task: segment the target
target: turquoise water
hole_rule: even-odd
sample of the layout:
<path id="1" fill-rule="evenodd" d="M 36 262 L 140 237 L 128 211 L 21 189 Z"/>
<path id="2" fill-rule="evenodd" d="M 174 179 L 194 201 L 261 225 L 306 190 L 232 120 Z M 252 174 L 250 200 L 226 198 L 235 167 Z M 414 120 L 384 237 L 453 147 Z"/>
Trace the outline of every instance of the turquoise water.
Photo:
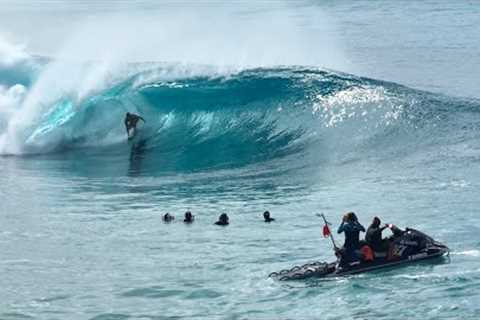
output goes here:
<path id="1" fill-rule="evenodd" d="M 336 71 L 306 63 L 219 68 L 211 64 L 180 62 L 129 62 L 114 66 L 97 61 L 74 61 L 28 55 L 0 65 L 0 169 L 0 319 L 396 319 L 477 319 L 480 314 L 480 246 L 478 213 L 480 184 L 479 97 L 475 90 L 479 73 L 466 73 L 467 63 L 459 61 L 464 49 L 479 49 L 473 24 L 453 40 L 450 36 L 458 30 L 451 21 L 469 22 L 478 10 L 476 3 L 460 2 L 440 10 L 438 1 L 412 5 L 399 1 L 373 8 L 369 2 L 304 4 L 308 10 L 321 12 L 337 24 L 332 37 L 339 40 L 349 60 L 344 70 Z M 336 227 L 345 211 L 355 211 L 365 226 L 376 215 L 401 227 L 415 227 L 449 246 L 452 254 L 447 259 L 325 281 L 318 280 L 279 282 L 267 277 L 271 272 L 316 260 L 332 261 L 333 256 L 329 240 L 321 238 L 322 223 L 314 214 L 323 211 Z M 140 113 L 148 120 L 134 141 L 126 142 L 122 119 L 127 110 Z M 52 8 L 53 12 L 74 16 L 108 10 L 108 1 L 97 7 Z M 213 225 L 220 213 L 228 212 L 231 224 L 226 228 Z M 414 21 L 428 29 L 401 29 L 415 17 L 435 17 Z M 397 17 L 393 23 L 397 39 L 390 38 L 385 25 L 391 15 Z M 186 209 L 195 215 L 195 223 L 186 226 L 182 221 Z M 166 211 L 177 216 L 174 222 L 165 225 L 161 218 Z M 276 221 L 267 225 L 262 218 L 263 210 L 269 210 Z M 12 8 L 15 14 L 40 10 L 34 6 Z M 318 22 L 308 20 L 305 29 L 319 28 Z M 287 7 L 290 16 L 304 10 Z M 480 57 L 473 55 L 469 58 L 478 66 Z M 262 5 L 259 12 L 277 9 Z M 448 55 L 449 60 L 428 58 Z"/>

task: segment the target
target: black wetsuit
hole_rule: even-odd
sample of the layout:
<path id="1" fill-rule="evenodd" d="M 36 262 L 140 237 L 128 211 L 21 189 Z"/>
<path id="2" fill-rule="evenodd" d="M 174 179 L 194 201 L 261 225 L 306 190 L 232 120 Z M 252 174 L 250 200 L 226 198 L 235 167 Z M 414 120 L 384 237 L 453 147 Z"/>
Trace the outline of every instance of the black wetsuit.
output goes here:
<path id="1" fill-rule="evenodd" d="M 373 250 L 378 252 L 381 251 L 385 250 L 385 244 L 383 239 L 382 241 L 382 231 L 387 227 L 377 227 L 372 225 L 371 224 L 367 230 L 365 238 L 366 242 L 371 246 Z"/>
<path id="2" fill-rule="evenodd" d="M 128 114 L 125 118 L 124 123 L 126 127 L 126 128 L 128 135 L 131 128 L 135 129 L 137 124 L 139 120 L 142 120 L 144 122 L 146 121 L 141 117 L 137 115 L 133 114 Z"/>
<path id="3" fill-rule="evenodd" d="M 359 248 L 359 235 L 360 231 L 365 232 L 365 230 L 363 226 L 358 222 L 353 222 L 343 223 L 343 221 L 338 230 L 338 234 L 339 233 L 345 232 L 345 237 L 344 248 L 348 250 L 349 249 L 350 249 L 354 250 Z"/>
<path id="4" fill-rule="evenodd" d="M 356 222 L 342 222 L 338 230 L 339 234 L 343 232 L 345 233 L 344 254 L 342 259 L 342 263 L 358 260 L 358 258 L 355 253 L 355 250 L 359 249 L 359 232 L 365 232 L 364 228 L 359 222 L 355 221 Z"/>

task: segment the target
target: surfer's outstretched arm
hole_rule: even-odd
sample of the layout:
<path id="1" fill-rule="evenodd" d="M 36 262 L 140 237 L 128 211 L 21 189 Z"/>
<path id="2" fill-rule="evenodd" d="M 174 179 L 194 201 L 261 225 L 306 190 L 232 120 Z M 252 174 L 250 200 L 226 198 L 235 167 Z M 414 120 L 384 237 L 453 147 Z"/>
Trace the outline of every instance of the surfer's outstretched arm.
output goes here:
<path id="1" fill-rule="evenodd" d="M 144 118 L 139 116 L 138 118 L 141 120 L 145 123 L 146 123 L 146 122 Z"/>

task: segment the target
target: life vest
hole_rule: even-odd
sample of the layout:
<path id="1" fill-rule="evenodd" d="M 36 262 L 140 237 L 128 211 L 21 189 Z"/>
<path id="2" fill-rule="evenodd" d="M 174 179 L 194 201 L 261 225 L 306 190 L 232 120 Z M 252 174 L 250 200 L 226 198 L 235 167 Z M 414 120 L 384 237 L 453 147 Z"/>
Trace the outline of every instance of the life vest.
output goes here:
<path id="1" fill-rule="evenodd" d="M 374 259 L 374 253 L 370 246 L 366 245 L 365 245 L 361 247 L 361 250 L 360 250 L 364 261 L 373 261 Z"/>

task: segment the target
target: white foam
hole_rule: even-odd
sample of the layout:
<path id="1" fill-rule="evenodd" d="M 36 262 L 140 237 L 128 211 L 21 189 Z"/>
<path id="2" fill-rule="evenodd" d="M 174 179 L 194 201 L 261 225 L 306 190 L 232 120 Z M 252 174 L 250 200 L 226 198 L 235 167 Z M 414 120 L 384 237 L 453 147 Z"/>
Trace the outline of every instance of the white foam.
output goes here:
<path id="1" fill-rule="evenodd" d="M 10 41 L 7 41 L 4 37 L 0 36 L 0 65 L 4 65 L 7 66 L 12 65 L 18 62 L 26 60 L 31 56 L 25 51 L 25 45 L 14 43 Z"/>
<path id="2" fill-rule="evenodd" d="M 480 250 L 464 250 L 466 251 L 452 252 L 450 253 L 453 255 L 462 255 L 474 257 L 480 257 Z"/>
<path id="3" fill-rule="evenodd" d="M 12 114 L 16 108 L 22 101 L 24 97 L 26 92 L 26 88 L 21 84 L 17 84 L 10 87 L 5 87 L 0 85 L 0 117 L 6 117 Z"/>
<path id="4" fill-rule="evenodd" d="M 388 125 L 393 121 L 398 119 L 403 110 L 402 104 L 396 104 L 388 94 L 384 88 L 380 87 L 375 87 L 357 86 L 345 89 L 326 96 L 320 94 L 315 98 L 317 99 L 312 108 L 313 114 L 317 113 L 326 120 L 325 127 L 334 127 L 348 119 L 359 117 L 366 118 L 369 114 L 375 110 L 372 106 L 377 106 L 376 110 L 385 109 L 381 120 Z"/>
<path id="5" fill-rule="evenodd" d="M 24 96 L 21 102 L 12 110 L 9 118 L 7 127 L 0 137 L 0 153 L 7 154 L 19 154 L 25 152 L 25 143 L 30 135 L 29 130 L 32 125 L 40 120 L 43 114 L 48 113 L 56 101 L 67 97 L 72 100 L 74 104 L 78 103 L 92 92 L 102 88 L 101 82 L 103 81 L 106 70 L 102 65 L 98 66 L 73 65 L 64 61 L 59 61 L 52 64 L 42 73 L 37 81 Z"/>
<path id="6" fill-rule="evenodd" d="M 171 6 L 161 11 L 118 11 L 114 13 L 98 13 L 79 21 L 63 46 L 61 57 L 72 59 L 138 61 L 160 61 L 221 66 L 254 67 L 280 65 L 311 65 L 324 66 L 342 70 L 347 62 L 337 42 L 331 35 L 335 27 L 334 22 L 320 10 L 290 5 L 268 6 L 261 8 L 253 1 L 249 4 L 243 2 L 241 8 L 223 5 Z M 55 57 L 59 57 L 58 52 L 54 52 Z"/>
<path id="7" fill-rule="evenodd" d="M 163 64 L 151 65 L 151 70 L 150 70 L 139 75 L 135 80 L 133 87 L 141 88 L 154 87 L 159 87 L 163 86 L 173 88 L 182 88 L 187 86 L 174 81 L 197 77 L 206 77 L 210 78 L 227 77 L 238 72 L 242 69 L 232 66 L 228 67 L 228 66 L 219 67 L 210 65 L 186 64 L 180 63 L 161 63 Z"/>

